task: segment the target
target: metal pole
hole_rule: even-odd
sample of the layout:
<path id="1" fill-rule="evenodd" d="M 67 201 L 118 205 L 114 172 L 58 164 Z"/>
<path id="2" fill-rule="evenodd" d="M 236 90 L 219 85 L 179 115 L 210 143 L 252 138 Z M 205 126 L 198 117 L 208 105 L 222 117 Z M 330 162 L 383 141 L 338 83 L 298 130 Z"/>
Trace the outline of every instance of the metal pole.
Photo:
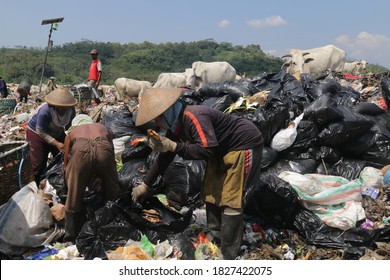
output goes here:
<path id="1" fill-rule="evenodd" d="M 39 90 L 39 95 L 41 94 L 42 80 L 43 82 L 44 71 L 46 66 L 48 54 L 51 40 L 51 36 L 53 28 L 53 23 L 51 23 L 51 26 L 49 34 L 48 43 L 47 45 L 45 58 L 43 68 L 41 74 Z"/>

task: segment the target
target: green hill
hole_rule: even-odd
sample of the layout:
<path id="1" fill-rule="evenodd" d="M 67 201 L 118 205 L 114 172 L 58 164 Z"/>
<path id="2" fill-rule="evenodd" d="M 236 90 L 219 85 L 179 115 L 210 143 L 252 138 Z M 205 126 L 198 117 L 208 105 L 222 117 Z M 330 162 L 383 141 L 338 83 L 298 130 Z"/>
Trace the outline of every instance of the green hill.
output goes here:
<path id="1" fill-rule="evenodd" d="M 281 58 L 268 55 L 263 52 L 259 45 L 235 46 L 226 42 L 218 43 L 211 39 L 201 40 L 203 41 L 154 44 L 146 41 L 142 43 L 130 43 L 126 44 L 97 42 L 87 40 L 56 46 L 49 52 L 44 74 L 43 83 L 51 76 L 55 76 L 58 84 L 78 84 L 86 82 L 91 59 L 89 54 L 90 50 L 96 48 L 99 52 L 99 58 L 103 64 L 103 75 L 101 84 L 113 84 L 117 78 L 123 77 L 141 80 L 147 80 L 154 83 L 161 72 L 184 72 L 185 68 L 190 68 L 194 61 L 227 61 L 234 67 L 239 75 L 246 75 L 246 77 L 253 77 L 264 72 L 269 73 L 280 71 L 283 62 Z M 41 76 L 46 49 L 21 47 L 13 48 L 0 48 L 0 75 L 9 83 L 18 83 L 23 79 L 28 79 L 34 84 L 39 84 Z M 367 71 L 377 73 L 390 71 L 386 68 L 375 64 L 369 64 Z"/>
<path id="2" fill-rule="evenodd" d="M 282 59 L 265 54 L 258 45 L 234 46 L 229 43 L 218 43 L 211 39 L 194 42 L 187 42 L 154 44 L 149 42 L 127 44 L 95 42 L 87 40 L 73 43 L 68 43 L 55 47 L 49 52 L 44 74 L 43 83 L 51 76 L 56 76 L 58 84 L 77 84 L 86 82 L 91 59 L 89 53 L 92 48 L 99 50 L 99 58 L 103 64 L 103 75 L 101 84 L 113 84 L 116 78 L 123 77 L 141 80 L 147 80 L 154 83 L 161 72 L 184 72 L 185 68 L 190 68 L 193 61 L 227 61 L 236 69 L 237 73 L 249 77 L 265 72 L 278 72 L 283 63 Z M 39 84 L 46 50 L 37 48 L 17 47 L 15 48 L 0 48 L 0 75 L 8 82 L 18 83 L 23 79 L 28 79 L 34 84 Z"/>

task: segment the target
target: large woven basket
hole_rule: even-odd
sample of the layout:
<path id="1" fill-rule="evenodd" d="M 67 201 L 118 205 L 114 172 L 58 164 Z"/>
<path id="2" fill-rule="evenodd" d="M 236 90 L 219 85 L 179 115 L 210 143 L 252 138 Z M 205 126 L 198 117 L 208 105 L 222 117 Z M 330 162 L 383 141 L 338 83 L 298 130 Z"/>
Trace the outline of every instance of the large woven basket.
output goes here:
<path id="1" fill-rule="evenodd" d="M 80 102 L 86 100 L 91 100 L 93 98 L 93 94 L 91 88 L 87 86 L 85 87 L 79 87 L 75 93 L 74 94 L 74 98 L 78 101 Z"/>
<path id="2" fill-rule="evenodd" d="M 21 187 L 25 185 L 34 180 L 33 175 L 29 153 L 29 143 L 24 141 L 14 141 L 16 142 L 1 143 L 0 146 L 0 205 L 1 205 L 7 202 L 15 192 L 19 191 Z"/>
<path id="3" fill-rule="evenodd" d="M 0 113 L 8 113 L 12 112 L 12 110 L 16 107 L 17 103 L 16 99 L 12 99 L 4 98 L 5 99 L 0 99 Z"/>

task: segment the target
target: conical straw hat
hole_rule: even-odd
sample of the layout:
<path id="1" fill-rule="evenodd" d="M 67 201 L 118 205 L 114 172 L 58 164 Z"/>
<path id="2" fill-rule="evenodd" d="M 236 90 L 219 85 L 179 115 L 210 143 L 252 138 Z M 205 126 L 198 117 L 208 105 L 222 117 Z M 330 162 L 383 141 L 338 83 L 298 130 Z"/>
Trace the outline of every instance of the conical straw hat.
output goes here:
<path id="1" fill-rule="evenodd" d="M 178 100 L 181 95 L 182 91 L 180 88 L 151 88 L 146 91 L 142 94 L 137 115 L 136 122 L 136 126 L 142 125 L 154 119 L 163 113 Z"/>
<path id="2" fill-rule="evenodd" d="M 76 105 L 77 103 L 76 99 L 73 96 L 67 88 L 57 88 L 45 96 L 45 101 L 49 104 L 54 106 L 63 107 L 71 107 Z"/>

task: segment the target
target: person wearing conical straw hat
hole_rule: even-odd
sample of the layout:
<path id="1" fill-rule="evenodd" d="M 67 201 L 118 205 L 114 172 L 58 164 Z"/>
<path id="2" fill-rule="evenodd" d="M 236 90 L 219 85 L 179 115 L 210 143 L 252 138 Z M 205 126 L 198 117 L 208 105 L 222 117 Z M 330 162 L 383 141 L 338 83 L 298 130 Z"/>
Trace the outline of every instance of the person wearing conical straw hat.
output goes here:
<path id="1" fill-rule="evenodd" d="M 47 93 L 49 93 L 57 88 L 57 86 L 55 82 L 56 78 L 55 80 L 55 77 L 50 77 L 50 78 L 47 83 Z"/>
<path id="2" fill-rule="evenodd" d="M 30 158 L 35 181 L 39 187 L 41 173 L 43 172 L 46 167 L 49 153 L 55 156 L 59 153 L 64 151 L 65 130 L 70 126 L 72 120 L 76 114 L 75 105 L 78 103 L 68 89 L 64 88 L 58 88 L 45 96 L 45 103 L 38 108 L 36 113 L 31 118 L 28 123 L 27 129 L 26 138 L 30 145 Z"/>
<path id="3" fill-rule="evenodd" d="M 238 256 L 243 232 L 243 207 L 242 202 L 243 192 L 258 182 L 260 174 L 260 164 L 263 147 L 263 138 L 258 128 L 249 120 L 239 117 L 229 115 L 205 105 L 187 105 L 180 99 L 182 90 L 177 88 L 153 88 L 144 92 L 140 101 L 136 121 L 136 126 L 141 126 L 153 120 L 158 127 L 166 130 L 165 136 L 149 137 L 149 144 L 151 148 L 159 153 L 142 182 L 132 190 L 132 199 L 140 202 L 153 193 L 152 186 L 159 175 L 161 175 L 177 154 L 185 159 L 199 159 L 207 161 L 207 167 L 201 191 L 202 199 L 206 202 L 207 224 L 217 244 L 220 240 L 221 251 L 224 259 L 234 259 Z"/>
<path id="4" fill-rule="evenodd" d="M 63 163 L 64 177 L 68 191 L 65 206 L 65 234 L 64 241 L 69 241 L 74 242 L 81 229 L 82 226 L 86 220 L 87 207 L 96 210 L 104 205 L 109 200 L 114 200 L 119 190 L 119 180 L 116 165 L 113 141 L 113 134 L 106 126 L 100 123 L 94 123 L 90 116 L 83 114 L 79 114 L 72 120 L 72 124 L 66 137 L 65 142 L 64 165 Z M 84 198 L 87 188 L 97 194 L 97 199 L 91 202 L 94 206 L 84 204 Z"/>

